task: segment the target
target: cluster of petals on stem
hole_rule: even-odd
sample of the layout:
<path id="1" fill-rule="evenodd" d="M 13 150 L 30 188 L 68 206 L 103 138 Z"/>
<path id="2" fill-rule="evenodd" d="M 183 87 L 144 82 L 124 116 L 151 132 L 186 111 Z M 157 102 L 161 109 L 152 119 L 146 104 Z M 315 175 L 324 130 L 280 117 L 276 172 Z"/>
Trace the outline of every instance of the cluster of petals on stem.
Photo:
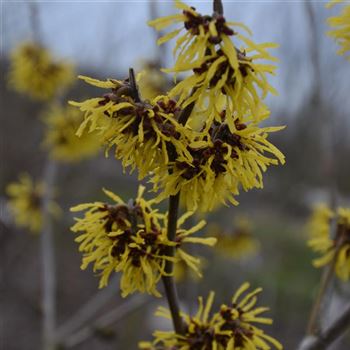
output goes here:
<path id="1" fill-rule="evenodd" d="M 249 283 L 244 283 L 237 291 L 232 298 L 231 303 L 222 305 L 216 313 L 212 313 L 211 310 L 214 299 L 214 293 L 211 292 L 205 304 L 202 297 L 199 298 L 199 308 L 196 314 L 192 317 L 186 314 L 182 315 L 186 325 L 185 332 L 182 336 L 171 331 L 155 331 L 153 342 L 140 342 L 139 348 L 145 350 L 225 350 L 258 350 L 262 349 L 267 350 L 273 348 L 281 350 L 282 346 L 279 342 L 256 326 L 256 324 L 271 325 L 273 320 L 260 315 L 269 309 L 265 307 L 256 307 L 257 299 L 257 294 L 261 292 L 261 287 L 248 293 Z M 170 319 L 170 314 L 168 310 L 162 307 L 157 310 L 157 315 L 163 317 Z"/>
<path id="2" fill-rule="evenodd" d="M 120 284 L 122 295 L 125 296 L 136 291 L 160 296 L 156 286 L 162 276 L 168 276 L 165 267 L 167 261 L 175 262 L 182 260 L 190 267 L 200 273 L 198 269 L 199 260 L 183 250 L 183 243 L 196 243 L 208 245 L 216 244 L 216 238 L 207 238 L 191 237 L 192 234 L 204 227 L 205 221 L 203 220 L 193 227 L 187 230 L 181 227 L 185 220 L 193 213 L 186 213 L 178 220 L 176 238 L 172 241 L 167 238 L 167 215 L 163 214 L 152 208 L 153 200 L 148 201 L 143 198 L 144 187 L 140 186 L 137 198 L 126 203 L 114 193 L 104 190 L 105 194 L 113 200 L 113 204 L 99 202 L 83 204 L 73 207 L 72 211 L 84 211 L 84 217 L 77 218 L 72 230 L 80 235 L 75 239 L 79 244 L 79 249 L 83 254 L 82 270 L 92 263 L 95 271 L 100 273 L 100 287 L 106 287 L 110 276 L 114 272 L 122 272 Z M 168 246 L 175 248 L 179 254 L 175 257 L 168 256 Z"/>
<path id="3" fill-rule="evenodd" d="M 315 207 L 308 226 L 309 239 L 308 244 L 314 252 L 321 255 L 320 257 L 313 260 L 313 265 L 316 267 L 321 267 L 332 264 L 336 274 L 341 280 L 346 281 L 350 279 L 350 208 L 339 207 L 335 212 L 324 204 L 320 204 Z M 331 229 L 334 225 L 335 232 Z"/>
<path id="4" fill-rule="evenodd" d="M 267 74 L 274 74 L 275 66 L 271 62 L 278 60 L 269 54 L 267 49 L 276 47 L 278 45 L 271 43 L 256 44 L 246 36 L 239 34 L 230 27 L 236 26 L 250 33 L 249 29 L 241 23 L 227 22 L 223 16 L 215 13 L 211 16 L 203 16 L 190 7 L 176 0 L 176 7 L 183 10 L 181 14 L 155 19 L 148 24 L 160 30 L 176 22 L 184 22 L 184 27 L 171 32 L 159 40 L 159 45 L 173 38 L 178 37 L 174 51 L 176 61 L 174 67 L 163 71 L 176 73 L 192 71 L 192 74 L 181 80 L 169 93 L 169 97 L 177 97 L 182 108 L 196 101 L 196 107 L 206 110 L 206 123 L 209 127 L 213 120 L 220 121 L 220 110 L 216 102 L 224 95 L 228 114 L 227 122 L 232 132 L 234 131 L 234 120 L 231 116 L 242 118 L 248 111 L 255 120 L 259 120 L 259 110 L 261 102 L 269 92 L 275 94 L 275 89 L 267 82 Z M 230 36 L 235 36 L 244 46 L 239 50 L 231 40 Z M 259 60 L 263 60 L 268 63 L 260 63 Z M 186 30 L 184 34 L 180 35 L 182 30 Z"/>
<path id="5" fill-rule="evenodd" d="M 178 123 L 177 116 L 180 111 L 177 102 L 166 96 L 158 96 L 151 101 L 138 101 L 133 95 L 134 91 L 128 80 L 120 81 L 111 79 L 103 81 L 81 76 L 80 78 L 92 85 L 102 88 L 111 89 L 111 92 L 106 94 L 102 97 L 94 98 L 81 102 L 69 102 L 85 113 L 85 117 L 76 134 L 80 137 L 88 128 L 89 132 L 97 131 L 103 141 L 107 146 L 107 150 L 114 149 L 116 158 L 121 160 L 124 168 L 130 167 L 132 172 L 137 167 L 141 179 L 158 166 L 169 163 L 168 151 L 169 145 L 173 146 L 176 153 L 191 161 L 191 156 L 186 149 L 184 140 L 189 131 Z"/>
<path id="6" fill-rule="evenodd" d="M 234 132 L 231 131 L 227 122 L 227 111 L 220 112 L 221 122 L 213 122 L 208 132 L 204 129 L 198 133 L 192 132 L 192 139 L 187 149 L 193 160 L 190 162 L 179 155 L 173 164 L 155 169 L 152 179 L 155 189 L 162 188 L 163 190 L 158 197 L 159 201 L 170 195 L 174 195 L 181 190 L 182 199 L 188 210 L 198 209 L 202 211 L 212 210 L 222 203 L 230 202 L 235 205 L 239 203 L 235 198 L 239 193 L 241 187 L 246 191 L 252 188 L 263 188 L 263 173 L 269 165 L 275 165 L 279 163 L 284 163 L 284 156 L 276 147 L 267 140 L 269 133 L 279 131 L 282 127 L 261 127 L 248 116 L 244 119 L 234 119 Z M 261 118 L 268 118 L 269 112 L 261 106 Z"/>

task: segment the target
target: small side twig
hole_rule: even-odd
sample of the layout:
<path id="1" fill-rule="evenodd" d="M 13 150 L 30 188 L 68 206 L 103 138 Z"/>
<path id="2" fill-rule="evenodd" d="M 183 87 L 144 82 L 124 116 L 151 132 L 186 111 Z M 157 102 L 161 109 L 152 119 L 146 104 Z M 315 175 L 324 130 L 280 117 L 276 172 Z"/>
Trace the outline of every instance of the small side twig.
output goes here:
<path id="1" fill-rule="evenodd" d="M 134 98 L 135 102 L 141 102 L 141 100 L 138 89 L 136 82 L 136 80 L 134 70 L 133 68 L 129 68 L 129 82 L 132 89 L 133 95 L 132 97 Z"/>

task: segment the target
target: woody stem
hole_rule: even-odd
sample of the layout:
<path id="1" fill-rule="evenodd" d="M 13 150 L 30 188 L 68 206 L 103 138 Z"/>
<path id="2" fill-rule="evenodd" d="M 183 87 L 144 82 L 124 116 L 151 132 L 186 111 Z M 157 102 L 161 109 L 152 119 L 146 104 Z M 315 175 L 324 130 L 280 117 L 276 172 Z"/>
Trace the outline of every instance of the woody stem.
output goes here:
<path id="1" fill-rule="evenodd" d="M 184 334 L 185 330 L 183 321 L 181 316 L 178 296 L 175 282 L 173 276 L 174 262 L 167 260 L 165 268 L 166 276 L 163 277 L 163 282 L 175 330 L 177 334 Z M 175 195 L 169 197 L 168 225 L 167 230 L 167 236 L 170 241 L 174 241 L 176 237 L 178 213 L 179 205 L 180 191 Z M 180 124 L 185 125 L 194 108 L 195 103 L 193 102 L 183 109 L 178 119 Z M 169 162 L 175 162 L 177 157 L 176 151 L 173 146 L 169 143 L 168 148 Z M 175 254 L 175 247 L 168 246 L 166 254 L 171 258 L 173 258 Z M 170 169 L 168 173 L 172 173 Z"/>
<path id="2" fill-rule="evenodd" d="M 175 283 L 173 276 L 172 277 L 174 265 L 172 261 L 167 260 L 165 267 L 166 276 L 163 277 L 163 282 L 173 322 L 174 328 L 177 334 L 184 334 L 184 324 L 180 312 L 179 300 Z M 179 202 L 180 192 L 174 196 L 170 196 L 169 199 L 168 225 L 167 230 L 168 238 L 171 242 L 175 240 L 176 236 L 178 213 Z M 167 256 L 172 258 L 175 254 L 175 248 L 169 246 L 167 250 Z"/>

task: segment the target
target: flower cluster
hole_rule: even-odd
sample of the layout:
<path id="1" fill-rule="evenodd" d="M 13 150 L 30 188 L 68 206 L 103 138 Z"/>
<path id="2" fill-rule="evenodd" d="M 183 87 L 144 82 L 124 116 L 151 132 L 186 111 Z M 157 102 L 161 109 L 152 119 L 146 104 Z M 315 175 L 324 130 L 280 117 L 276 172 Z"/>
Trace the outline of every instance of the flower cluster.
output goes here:
<path id="1" fill-rule="evenodd" d="M 196 243 L 212 245 L 216 242 L 216 238 L 207 238 L 191 237 L 192 234 L 199 230 L 205 225 L 205 221 L 200 222 L 190 229 L 186 230 L 180 227 L 192 213 L 187 213 L 178 220 L 176 237 L 174 241 L 170 241 L 167 237 L 167 216 L 152 208 L 153 201 L 146 201 L 143 197 L 144 187 L 140 186 L 137 199 L 126 204 L 114 193 L 104 190 L 107 196 L 116 203 L 110 204 L 99 202 L 82 204 L 72 208 L 71 211 L 85 211 L 83 218 L 76 218 L 76 222 L 71 230 L 80 234 L 75 240 L 80 244 L 79 249 L 83 254 L 82 270 L 92 263 L 95 271 L 101 272 L 100 287 L 106 286 L 112 272 L 122 272 L 120 285 L 123 297 L 136 291 L 161 296 L 156 287 L 162 276 L 166 276 L 165 265 L 167 261 L 176 262 L 180 259 L 184 260 L 191 268 L 198 271 L 199 260 L 185 252 L 182 248 L 183 243 Z M 169 255 L 169 247 L 176 247 L 179 259 Z"/>
<path id="2" fill-rule="evenodd" d="M 80 160 L 96 154 L 101 147 L 99 139 L 95 133 L 84 134 L 80 137 L 76 136 L 76 131 L 82 120 L 82 115 L 80 111 L 70 106 L 66 107 L 62 107 L 58 105 L 52 105 L 46 112 L 43 117 L 43 121 L 46 126 L 46 131 L 43 144 L 49 150 L 51 157 L 57 160 L 67 162 L 79 161 Z"/>
<path id="3" fill-rule="evenodd" d="M 234 25 L 246 29 L 243 25 L 226 21 L 222 15 L 204 16 L 179 1 L 175 1 L 177 7 L 181 9 L 183 13 L 154 20 L 149 24 L 160 30 L 175 22 L 183 22 L 185 27 L 174 31 L 159 40 L 160 44 L 176 36 L 185 28 L 186 33 L 178 38 L 175 50 L 177 57 L 173 71 L 177 73 L 192 70 L 192 74 L 176 85 L 166 96 L 160 95 L 150 100 L 143 101 L 139 95 L 136 84 L 131 77 L 122 81 L 110 79 L 105 82 L 86 77 L 80 77 L 88 83 L 111 91 L 101 97 L 70 103 L 85 113 L 84 119 L 76 134 L 81 135 L 86 131 L 97 131 L 108 149 L 114 149 L 116 158 L 121 160 L 124 168 L 138 169 L 140 179 L 149 176 L 153 186 L 153 191 L 158 192 L 157 202 L 179 193 L 188 210 L 210 211 L 222 203 L 238 204 L 236 197 L 242 189 L 263 188 L 262 176 L 269 166 L 284 162 L 284 155 L 267 140 L 270 133 L 281 130 L 283 127 L 260 127 L 260 123 L 269 117 L 269 111 L 262 101 L 268 92 L 274 90 L 267 82 L 266 73 L 272 73 L 274 69 L 272 65 L 255 63 L 257 59 L 274 60 L 266 51 L 272 44 L 257 45 L 230 28 Z M 230 39 L 234 34 L 248 46 L 243 50 L 238 50 Z M 139 84 L 143 85 L 148 82 L 140 75 Z"/>
<path id="4" fill-rule="evenodd" d="M 36 100 L 47 100 L 51 99 L 57 94 L 59 90 L 65 88 L 73 82 L 74 75 L 72 66 L 64 62 L 58 62 L 54 60 L 50 52 L 45 48 L 33 42 L 26 42 L 17 47 L 12 54 L 10 71 L 9 76 L 9 84 L 17 91 L 27 95 Z"/>
<path id="5" fill-rule="evenodd" d="M 280 126 L 260 128 L 259 123 L 269 117 L 269 111 L 262 101 L 269 92 L 275 93 L 274 89 L 268 84 L 266 74 L 274 72 L 275 67 L 270 64 L 257 63 L 257 60 L 276 61 L 265 49 L 277 46 L 271 43 L 255 44 L 246 37 L 235 32 L 231 27 L 236 26 L 250 32 L 243 24 L 227 22 L 221 14 L 215 13 L 211 16 L 202 16 L 192 7 L 187 6 L 180 1 L 175 1 L 176 7 L 180 9 L 181 13 L 153 20 L 148 23 L 159 31 L 174 23 L 182 22 L 184 27 L 174 30 L 158 40 L 159 45 L 177 36 L 174 52 L 176 59 L 174 67 L 164 71 L 177 73 L 193 71 L 169 92 L 169 96 L 178 100 L 178 105 L 183 109 L 195 107 L 188 119 L 187 128 L 193 128 L 187 147 L 191 157 L 184 158 L 179 154 L 174 163 L 156 168 L 152 180 L 155 190 L 162 189 L 159 200 L 180 192 L 187 209 L 192 210 L 198 209 L 204 211 L 212 210 L 219 204 L 229 202 L 237 204 L 235 197 L 241 189 L 262 188 L 262 174 L 270 164 L 284 163 L 284 155 L 267 140 L 269 133 L 281 130 Z M 235 36 L 247 46 L 240 51 L 231 41 L 230 36 Z"/>
<path id="6" fill-rule="evenodd" d="M 266 75 L 274 73 L 275 68 L 273 64 L 255 62 L 260 59 L 267 61 L 276 61 L 276 59 L 267 52 L 267 48 L 275 48 L 276 44 L 269 43 L 255 44 L 249 38 L 237 33 L 231 27 L 236 26 L 250 33 L 249 29 L 239 23 L 227 22 L 222 15 L 215 13 L 211 16 L 204 16 L 196 12 L 194 8 L 186 5 L 179 1 L 175 1 L 176 7 L 182 10 L 181 14 L 164 17 L 148 22 L 159 31 L 176 22 L 183 22 L 183 27 L 174 31 L 159 39 L 158 43 L 161 44 L 179 35 L 174 50 L 176 61 L 174 67 L 164 71 L 176 73 L 190 71 L 194 73 L 178 84 L 169 93 L 170 97 L 177 96 L 182 107 L 189 105 L 195 101 L 198 106 L 206 111 L 206 123 L 208 129 L 213 120 L 221 122 L 222 99 L 224 101 L 227 112 L 227 122 L 232 133 L 234 131 L 234 122 L 236 118 L 240 119 L 248 113 L 255 120 L 259 120 L 259 112 L 261 101 L 269 92 L 276 93 L 273 87 L 269 85 Z M 238 49 L 231 40 L 231 36 L 236 36 L 239 41 L 245 45 L 243 49 Z M 186 30 L 183 35 L 179 36 L 181 30 Z"/>
<path id="7" fill-rule="evenodd" d="M 152 343 L 148 342 L 140 342 L 139 348 L 145 350 L 169 350 L 173 349 L 184 350 L 196 349 L 201 350 L 222 350 L 226 349 L 249 350 L 272 349 L 270 348 L 282 349 L 282 345 L 272 337 L 266 334 L 262 329 L 258 328 L 255 324 L 262 324 L 267 325 L 272 324 L 272 319 L 260 315 L 269 309 L 265 307 L 256 307 L 257 299 L 257 294 L 261 291 L 261 287 L 243 296 L 249 289 L 249 283 L 244 283 L 237 291 L 234 295 L 230 304 L 221 306 L 218 312 L 211 314 L 211 310 L 215 294 L 211 292 L 205 304 L 200 296 L 199 301 L 199 309 L 195 316 L 192 317 L 186 314 L 182 315 L 185 322 L 185 332 L 183 336 L 170 331 L 156 331 L 154 334 L 155 339 Z M 170 312 L 166 309 L 159 307 L 157 315 L 170 319 Z"/>
<path id="8" fill-rule="evenodd" d="M 133 88 L 127 80 L 121 81 L 110 79 L 104 82 L 90 78 L 79 76 L 83 80 L 92 85 L 112 90 L 100 98 L 95 98 L 80 102 L 69 102 L 85 113 L 85 119 L 77 132 L 78 136 L 82 135 L 87 127 L 89 132 L 96 130 L 109 149 L 115 148 L 115 157 L 121 160 L 124 168 L 131 167 L 131 172 L 137 167 L 139 171 L 139 177 L 143 178 L 161 164 L 169 164 L 168 149 L 170 143 L 177 154 L 191 161 L 191 156 L 186 147 L 185 139 L 188 132 L 184 127 L 179 124 L 176 117 L 180 111 L 176 102 L 166 96 L 158 96 L 151 101 L 140 102 L 133 94 Z"/>
<path id="9" fill-rule="evenodd" d="M 28 228 L 32 233 L 37 233 L 41 230 L 43 222 L 42 209 L 42 200 L 45 193 L 45 187 L 43 183 L 35 183 L 28 174 L 22 174 L 19 178 L 18 182 L 11 183 L 7 186 L 6 191 L 9 197 L 8 204 L 10 210 L 13 215 L 14 221 L 18 226 Z M 56 216 L 60 213 L 60 209 L 54 201 L 50 201 L 48 208 L 49 210 L 49 214 Z"/>
<path id="10" fill-rule="evenodd" d="M 253 236 L 251 224 L 246 217 L 239 217 L 235 220 L 234 225 L 232 232 L 226 232 L 216 226 L 212 226 L 208 231 L 208 234 L 217 238 L 218 242 L 215 247 L 218 252 L 228 258 L 238 260 L 245 259 L 256 255 L 260 247 L 259 241 Z"/>
<path id="11" fill-rule="evenodd" d="M 315 207 L 315 208 L 308 227 L 310 238 L 308 244 L 314 252 L 322 255 L 313 261 L 313 265 L 316 267 L 320 267 L 331 264 L 334 268 L 336 274 L 341 280 L 346 281 L 350 279 L 350 209 L 339 207 L 335 213 L 323 203 Z M 335 233 L 333 234 L 331 229 L 332 225 L 332 220 L 334 220 Z"/>
<path id="12" fill-rule="evenodd" d="M 336 40 L 340 47 L 337 54 L 344 55 L 350 53 L 350 4 L 348 4 L 343 7 L 342 11 L 339 16 L 331 17 L 327 21 L 329 25 L 333 29 L 328 32 L 328 35 Z M 336 3 L 343 2 L 340 0 L 331 1 L 329 5 L 331 6 Z M 350 56 L 348 56 L 349 61 L 350 60 Z"/>
<path id="13" fill-rule="evenodd" d="M 259 128 L 256 122 L 245 122 L 236 118 L 233 133 L 227 124 L 226 111 L 221 112 L 222 123 L 214 122 L 208 132 L 193 133 L 192 141 L 187 148 L 193 161 L 189 162 L 186 158 L 178 156 L 176 162 L 171 165 L 171 170 L 169 175 L 169 166 L 165 166 L 155 169 L 152 181 L 156 190 L 160 187 L 163 191 L 158 197 L 159 201 L 177 193 L 181 190 L 182 199 L 188 210 L 198 209 L 202 211 L 212 210 L 220 204 L 228 201 L 235 205 L 239 203 L 235 198 L 239 193 L 241 187 L 246 191 L 252 188 L 263 188 L 262 173 L 272 164 L 284 163 L 284 156 L 278 149 L 267 140 L 269 133 L 279 131 L 282 127 L 271 127 Z M 260 112 L 267 118 L 269 114 L 265 109 Z"/>

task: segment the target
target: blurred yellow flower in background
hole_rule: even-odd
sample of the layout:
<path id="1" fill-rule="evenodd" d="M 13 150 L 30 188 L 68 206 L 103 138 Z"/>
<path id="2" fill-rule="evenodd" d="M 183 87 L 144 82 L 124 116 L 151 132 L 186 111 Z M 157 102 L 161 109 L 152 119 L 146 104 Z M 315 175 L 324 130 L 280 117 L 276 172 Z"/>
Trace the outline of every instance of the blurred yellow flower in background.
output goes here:
<path id="1" fill-rule="evenodd" d="M 82 113 L 77 109 L 70 106 L 64 107 L 57 105 L 51 105 L 44 114 L 42 119 L 46 127 L 43 144 L 48 150 L 52 158 L 64 162 L 71 162 L 78 161 L 82 159 L 90 157 L 96 154 L 101 147 L 101 143 L 96 133 L 87 133 L 79 137 L 75 134 L 83 119 Z"/>
<path id="2" fill-rule="evenodd" d="M 59 61 L 52 57 L 52 53 L 47 49 L 36 43 L 32 42 L 25 42 L 16 47 L 11 56 L 11 60 L 9 76 L 9 84 L 13 89 L 30 97 L 36 100 L 48 100 L 53 98 L 62 90 L 68 87 L 74 81 L 74 71 L 72 65 L 63 61 Z"/>
<path id="3" fill-rule="evenodd" d="M 45 188 L 45 184 L 40 182 L 35 183 L 28 174 L 20 174 L 18 182 L 11 183 L 7 186 L 6 191 L 9 197 L 8 201 L 8 205 L 16 225 L 27 228 L 34 233 L 39 233 L 42 227 L 43 222 L 42 209 L 42 200 L 46 190 Z M 58 216 L 61 212 L 60 208 L 54 201 L 50 201 L 48 208 L 51 215 Z"/>
<path id="4" fill-rule="evenodd" d="M 350 278 L 350 209 L 348 208 L 339 207 L 336 212 L 334 212 L 324 204 L 320 204 L 315 207 L 308 226 L 308 230 L 310 237 L 307 243 L 315 253 L 322 255 L 320 257 L 313 260 L 313 265 L 316 267 L 322 267 L 330 264 L 334 269 L 337 276 L 343 281 L 348 281 Z M 332 232 L 332 219 L 334 221 L 335 233 Z"/>
<path id="5" fill-rule="evenodd" d="M 327 21 L 328 25 L 332 28 L 327 34 L 331 37 L 337 42 L 340 47 L 337 53 L 340 55 L 347 55 L 347 59 L 350 60 L 350 54 L 349 56 L 350 50 L 350 4 L 345 4 L 339 16 L 330 17 Z M 344 2 L 339 0 L 335 0 L 337 1 L 332 1 L 328 4 L 328 8 L 336 3 Z"/>
<path id="6" fill-rule="evenodd" d="M 193 233 L 199 230 L 206 224 L 204 220 L 189 229 L 180 228 L 186 220 L 193 213 L 185 213 L 178 221 L 175 242 L 167 239 L 167 216 L 152 208 L 153 200 L 148 201 L 143 198 L 144 187 L 140 186 L 137 198 L 127 204 L 112 192 L 104 190 L 105 194 L 116 203 L 110 204 L 98 202 L 83 204 L 71 208 L 73 212 L 84 211 L 84 218 L 75 218 L 76 222 L 71 229 L 80 235 L 75 239 L 79 244 L 79 249 L 83 254 L 83 260 L 81 268 L 85 269 L 91 262 L 95 272 L 100 272 L 100 288 L 105 287 L 112 272 L 122 272 L 120 286 L 123 297 L 136 291 L 152 294 L 159 297 L 160 295 L 157 289 L 157 284 L 162 276 L 166 276 L 165 267 L 166 261 L 177 262 L 180 257 L 190 268 L 199 274 L 199 259 L 192 256 L 184 251 L 182 247 L 184 243 L 195 243 L 212 245 L 216 242 L 216 238 L 209 238 L 191 237 Z M 176 247 L 178 257 L 168 256 L 169 247 Z"/>
<path id="7" fill-rule="evenodd" d="M 221 229 L 219 226 L 214 224 L 210 227 L 208 227 L 207 234 L 217 238 L 218 242 L 215 246 L 215 249 L 217 253 L 227 258 L 235 260 L 241 260 L 248 259 L 256 255 L 260 248 L 260 242 L 253 235 L 251 221 L 247 217 L 239 216 L 234 220 L 233 227 L 229 231 Z"/>
<path id="8" fill-rule="evenodd" d="M 170 85 L 166 75 L 162 72 L 160 70 L 159 64 L 155 61 L 145 61 L 142 65 L 141 71 L 137 76 L 137 81 L 140 93 L 143 99 L 149 100 L 153 100 L 157 96 L 166 94 L 169 86 Z"/>
<path id="9" fill-rule="evenodd" d="M 176 334 L 172 331 L 154 331 L 154 342 L 140 342 L 139 348 L 145 350 L 168 350 L 172 349 L 185 350 L 195 349 L 222 350 L 226 349 L 249 350 L 253 350 L 270 349 L 275 348 L 279 350 L 283 348 L 279 342 L 259 328 L 254 324 L 260 324 L 267 325 L 272 324 L 272 319 L 260 315 L 269 309 L 265 307 L 256 307 L 257 299 L 257 294 L 261 292 L 261 287 L 248 293 L 249 283 L 244 283 L 233 296 L 230 304 L 221 306 L 218 312 L 212 314 L 211 310 L 214 299 L 214 292 L 211 292 L 205 304 L 202 297 L 199 298 L 199 308 L 197 313 L 193 317 L 186 314 L 182 314 L 185 324 L 185 335 Z M 161 306 L 155 314 L 171 320 L 170 312 Z"/>

